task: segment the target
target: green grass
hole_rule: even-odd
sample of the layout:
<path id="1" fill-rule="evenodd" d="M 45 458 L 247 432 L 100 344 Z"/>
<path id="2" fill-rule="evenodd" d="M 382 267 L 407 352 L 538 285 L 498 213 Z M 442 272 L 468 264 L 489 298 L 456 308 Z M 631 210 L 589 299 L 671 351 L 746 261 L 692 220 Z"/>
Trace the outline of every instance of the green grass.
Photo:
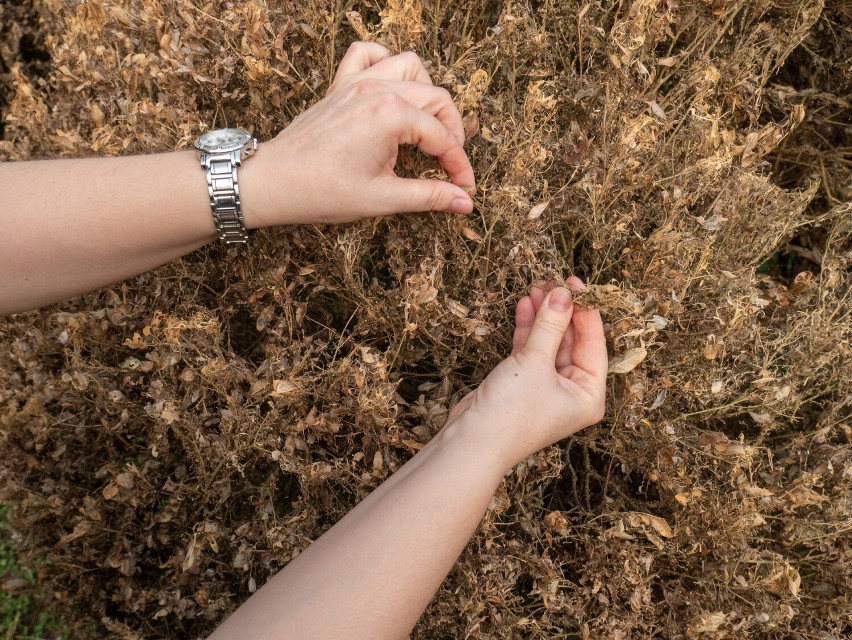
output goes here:
<path id="1" fill-rule="evenodd" d="M 20 566 L 8 533 L 8 507 L 0 503 L 0 585 L 14 579 L 20 579 L 26 582 L 27 586 L 20 590 L 10 591 L 0 588 L 0 640 L 42 640 L 67 637 L 66 625 L 62 619 L 52 612 L 35 612 L 31 595 L 36 589 L 36 581 L 32 571 Z"/>

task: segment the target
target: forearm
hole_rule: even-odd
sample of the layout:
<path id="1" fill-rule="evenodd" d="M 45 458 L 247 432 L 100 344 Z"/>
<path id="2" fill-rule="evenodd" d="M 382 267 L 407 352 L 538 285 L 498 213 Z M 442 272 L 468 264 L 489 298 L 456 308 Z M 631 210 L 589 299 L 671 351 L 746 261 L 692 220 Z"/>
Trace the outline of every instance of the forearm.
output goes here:
<path id="1" fill-rule="evenodd" d="M 4 208 L 1 214 L 4 228 L 0 241 L 0 315 L 26 310 L 68 298 L 152 269 L 201 246 L 215 238 L 215 230 L 210 210 L 204 175 L 193 151 L 185 151 L 157 155 L 96 159 L 56 160 L 0 164 L 0 192 L 4 197 Z M 252 180 L 250 161 L 240 171 L 240 182 Z M 249 195 L 244 211 L 251 206 Z"/>
<path id="2" fill-rule="evenodd" d="M 396 639 L 406 637 L 475 530 L 505 470 L 496 457 L 486 454 L 460 421 L 448 426 L 423 450 L 271 580 L 216 631 L 211 638 L 335 638 Z"/>

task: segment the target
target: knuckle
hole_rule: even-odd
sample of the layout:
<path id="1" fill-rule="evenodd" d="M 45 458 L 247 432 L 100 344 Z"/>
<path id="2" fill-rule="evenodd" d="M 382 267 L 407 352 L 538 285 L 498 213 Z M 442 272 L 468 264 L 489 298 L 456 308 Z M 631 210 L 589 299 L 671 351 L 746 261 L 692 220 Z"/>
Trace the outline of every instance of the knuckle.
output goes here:
<path id="1" fill-rule="evenodd" d="M 441 101 L 452 103 L 453 101 L 452 95 L 446 88 L 442 87 L 436 87 L 436 91 L 439 95 Z"/>
<path id="2" fill-rule="evenodd" d="M 441 127 L 434 130 L 433 136 L 435 143 L 440 145 L 442 152 L 446 152 L 451 151 L 454 147 L 459 146 L 459 142 L 452 130 L 444 123 L 441 123 Z"/>
<path id="3" fill-rule="evenodd" d="M 371 44 L 363 41 L 355 41 L 348 47 L 347 52 L 355 52 L 371 48 Z"/>
<path id="4" fill-rule="evenodd" d="M 445 134 L 446 146 L 448 150 L 450 150 L 456 147 L 461 147 L 462 144 L 461 141 L 451 127 L 447 126 L 445 129 Z"/>
<path id="5" fill-rule="evenodd" d="M 361 51 L 366 49 L 365 42 L 352 42 L 347 49 L 343 57 L 353 56 L 357 56 Z"/>
<path id="6" fill-rule="evenodd" d="M 422 74 L 426 78 L 431 79 L 427 69 L 419 55 L 412 51 L 407 51 L 399 54 L 399 59 L 402 60 L 408 68 L 416 73 L 414 74 Z"/>
<path id="7" fill-rule="evenodd" d="M 379 93 L 383 88 L 383 84 L 381 81 L 374 78 L 362 78 L 353 84 L 353 93 L 358 96 L 362 96 Z"/>
<path id="8" fill-rule="evenodd" d="M 541 330 L 554 334 L 563 335 L 565 331 L 563 324 L 554 319 L 544 317 L 539 320 L 538 325 Z"/>
<path id="9" fill-rule="evenodd" d="M 383 116 L 388 117 L 395 116 L 402 110 L 404 101 L 395 93 L 388 91 L 383 91 L 375 94 L 375 108 L 377 113 Z"/>
<path id="10" fill-rule="evenodd" d="M 441 192 L 437 187 L 432 186 L 429 193 L 427 198 L 427 202 L 428 210 L 435 211 L 439 209 L 441 204 Z"/>

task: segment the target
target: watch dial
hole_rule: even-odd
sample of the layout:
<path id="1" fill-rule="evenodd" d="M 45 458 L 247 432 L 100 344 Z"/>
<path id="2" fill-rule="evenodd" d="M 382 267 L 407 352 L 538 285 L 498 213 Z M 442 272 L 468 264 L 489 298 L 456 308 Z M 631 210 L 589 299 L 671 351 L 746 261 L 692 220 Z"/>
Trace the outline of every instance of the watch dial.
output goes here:
<path id="1" fill-rule="evenodd" d="M 208 132 L 199 137 L 197 146 L 203 150 L 208 151 L 220 151 L 233 150 L 239 147 L 252 138 L 248 132 L 238 129 L 230 129 L 221 129 Z"/>

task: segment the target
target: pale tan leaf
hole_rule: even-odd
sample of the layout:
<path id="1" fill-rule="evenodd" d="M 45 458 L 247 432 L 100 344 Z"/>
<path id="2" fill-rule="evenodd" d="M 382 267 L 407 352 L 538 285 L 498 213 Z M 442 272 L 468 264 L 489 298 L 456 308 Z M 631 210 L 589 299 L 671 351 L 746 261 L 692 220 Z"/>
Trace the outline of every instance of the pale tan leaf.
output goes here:
<path id="1" fill-rule="evenodd" d="M 662 120 L 666 120 L 666 113 L 659 104 L 655 101 L 648 101 L 647 103 L 653 114 Z"/>
<path id="2" fill-rule="evenodd" d="M 163 409 L 161 416 L 166 423 L 170 425 L 174 423 L 179 417 L 178 413 L 172 406 L 168 406 Z"/>
<path id="3" fill-rule="evenodd" d="M 373 364 L 377 363 L 380 359 L 380 354 L 376 350 L 369 347 L 361 347 L 361 357 L 363 361 L 367 364 Z"/>
<path id="4" fill-rule="evenodd" d="M 708 360 L 712 360 L 716 358 L 719 354 L 723 346 L 722 343 L 711 342 L 704 347 L 703 354 L 704 358 Z"/>
<path id="5" fill-rule="evenodd" d="M 90 118 L 96 126 L 101 126 L 104 124 L 105 116 L 103 112 L 100 108 L 96 103 L 92 103 L 90 107 Z"/>
<path id="6" fill-rule="evenodd" d="M 622 354 L 613 358 L 609 364 L 608 373 L 623 374 L 633 370 L 647 357 L 647 351 L 645 348 L 640 347 L 627 350 Z"/>
<path id="7" fill-rule="evenodd" d="M 673 532 L 670 526 L 666 520 L 660 517 L 645 513 L 637 512 L 628 512 L 623 515 L 631 527 L 638 527 L 644 525 L 649 526 L 662 537 L 669 538 L 673 537 Z"/>
<path id="8" fill-rule="evenodd" d="M 296 390 L 297 386 L 293 383 L 289 381 L 285 380 L 273 380 L 271 395 L 275 396 L 279 396 L 284 395 Z"/>
<path id="9" fill-rule="evenodd" d="M 665 538 L 670 538 L 674 535 L 670 526 L 666 520 L 657 516 L 650 515 L 650 525 L 658 534 Z"/>
<path id="10" fill-rule="evenodd" d="M 480 125 L 478 116 L 474 111 L 464 116 L 463 122 L 466 140 L 474 137 L 479 133 Z M 475 185 L 472 190 L 475 192 Z M 474 194 L 469 192 L 469 196 Z"/>
<path id="11" fill-rule="evenodd" d="M 801 584 L 801 577 L 799 573 L 795 568 L 788 566 L 785 573 L 786 574 L 787 584 L 788 588 L 793 596 L 797 598 Z"/>
<path id="12" fill-rule="evenodd" d="M 91 525 L 87 522 L 81 522 L 77 524 L 72 532 L 60 538 L 58 542 L 59 545 L 64 545 L 85 535 L 91 531 Z"/>
<path id="13" fill-rule="evenodd" d="M 266 393 L 270 386 L 270 380 L 261 379 L 255 381 L 251 386 L 250 392 L 249 392 L 251 396 L 255 396 L 262 395 Z"/>
<path id="14" fill-rule="evenodd" d="M 423 291 L 418 295 L 417 302 L 420 304 L 425 304 L 432 301 L 436 299 L 438 295 L 438 289 L 434 287 L 429 287 L 427 290 Z"/>
<path id="15" fill-rule="evenodd" d="M 200 554 L 200 549 L 196 548 L 197 540 L 197 536 L 194 534 L 188 546 L 181 568 L 185 572 L 192 568 L 195 564 Z"/>
<path id="16" fill-rule="evenodd" d="M 450 312 L 454 315 L 458 317 L 464 319 L 468 317 L 469 309 L 460 303 L 451 299 L 447 299 L 447 306 Z"/>
<path id="17" fill-rule="evenodd" d="M 705 80 L 710 81 L 708 82 L 714 83 L 718 81 L 721 77 L 720 72 L 714 66 L 710 66 L 709 68 L 705 70 Z"/>
<path id="18" fill-rule="evenodd" d="M 765 412 L 751 412 L 750 410 L 749 414 L 756 423 L 760 425 L 766 425 L 772 423 L 772 418 L 770 414 Z"/>
<path id="19" fill-rule="evenodd" d="M 798 486 L 791 490 L 784 492 L 786 496 L 795 507 L 814 505 L 826 501 L 826 498 L 821 494 L 805 486 Z"/>
<path id="20" fill-rule="evenodd" d="M 552 511 L 545 516 L 545 523 L 549 529 L 554 530 L 565 536 L 570 529 L 570 524 L 561 511 Z"/>
<path id="21" fill-rule="evenodd" d="M 462 235 L 467 239 L 476 242 L 482 242 L 482 238 L 476 231 L 469 227 L 465 226 L 461 230 Z"/>
<path id="22" fill-rule="evenodd" d="M 364 25 L 362 17 L 358 11 L 350 11 L 346 13 L 349 24 L 356 32 L 359 40 L 366 41 L 373 39 L 367 27 Z"/>
<path id="23" fill-rule="evenodd" d="M 749 495 L 757 497 L 769 497 L 774 495 L 773 492 L 765 488 L 754 485 L 745 485 L 743 488 Z"/>
<path id="24" fill-rule="evenodd" d="M 727 617 L 725 613 L 721 612 L 713 612 L 700 617 L 691 625 L 690 630 L 693 634 L 698 633 L 714 633 L 718 632 L 721 625 L 725 623 Z"/>
<path id="25" fill-rule="evenodd" d="M 605 538 L 615 538 L 625 540 L 635 540 L 634 536 L 626 532 L 623 520 L 618 520 L 614 526 L 604 531 Z"/>
<path id="26" fill-rule="evenodd" d="M 374 477 L 379 477 L 382 475 L 382 471 L 384 467 L 384 462 L 383 457 L 381 452 L 377 450 L 374 455 L 372 466 L 372 473 Z"/>
<path id="27" fill-rule="evenodd" d="M 528 214 L 527 219 L 533 220 L 539 218 L 548 207 L 550 203 L 547 201 L 536 205 L 532 208 Z"/>

